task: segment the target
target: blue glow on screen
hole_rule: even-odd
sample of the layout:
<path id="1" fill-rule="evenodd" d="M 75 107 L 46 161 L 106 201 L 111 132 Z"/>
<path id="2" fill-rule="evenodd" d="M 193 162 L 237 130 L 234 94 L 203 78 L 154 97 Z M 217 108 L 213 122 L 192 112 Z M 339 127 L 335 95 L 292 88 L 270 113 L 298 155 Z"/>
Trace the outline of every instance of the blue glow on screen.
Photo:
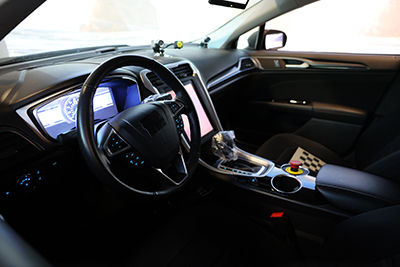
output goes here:
<path id="1" fill-rule="evenodd" d="M 139 92 L 137 84 L 133 84 L 127 88 L 127 93 L 126 98 L 125 105 L 124 109 L 128 109 L 128 108 L 139 105 L 141 101 Z"/>

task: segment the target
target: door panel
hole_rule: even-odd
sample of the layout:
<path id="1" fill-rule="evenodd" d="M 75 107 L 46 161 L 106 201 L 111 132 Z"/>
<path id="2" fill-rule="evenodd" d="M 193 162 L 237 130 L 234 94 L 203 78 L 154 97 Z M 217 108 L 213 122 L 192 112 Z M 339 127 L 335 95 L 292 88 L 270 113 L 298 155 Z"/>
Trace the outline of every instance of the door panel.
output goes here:
<path id="1" fill-rule="evenodd" d="M 236 98 L 235 109 L 229 114 L 230 128 L 234 129 L 239 140 L 259 146 L 270 137 L 278 133 L 293 132 L 321 143 L 342 156 L 350 150 L 363 128 L 367 125 L 394 78 L 399 68 L 399 58 L 391 56 L 381 56 L 342 54 L 302 53 L 270 51 L 248 52 L 252 59 L 258 64 L 259 70 L 258 74 L 253 76 L 245 97 Z"/>

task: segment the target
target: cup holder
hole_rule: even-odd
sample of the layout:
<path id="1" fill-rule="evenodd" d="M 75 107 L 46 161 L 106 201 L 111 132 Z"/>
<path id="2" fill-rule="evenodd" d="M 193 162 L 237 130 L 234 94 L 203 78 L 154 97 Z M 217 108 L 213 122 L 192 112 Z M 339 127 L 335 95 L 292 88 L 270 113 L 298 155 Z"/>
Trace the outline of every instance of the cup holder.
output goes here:
<path id="1" fill-rule="evenodd" d="M 302 187 L 302 184 L 300 180 L 293 176 L 285 175 L 281 174 L 283 175 L 278 175 L 273 177 L 271 180 L 271 184 L 274 190 L 278 192 L 283 193 L 290 194 L 298 192 Z"/>

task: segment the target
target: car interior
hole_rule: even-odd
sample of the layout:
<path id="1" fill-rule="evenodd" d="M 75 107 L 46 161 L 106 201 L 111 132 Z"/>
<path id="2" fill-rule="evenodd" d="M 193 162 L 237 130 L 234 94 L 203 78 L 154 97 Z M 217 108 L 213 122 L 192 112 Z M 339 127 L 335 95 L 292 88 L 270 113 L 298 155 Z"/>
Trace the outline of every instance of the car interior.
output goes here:
<path id="1" fill-rule="evenodd" d="M 0 58 L 0 266 L 318 266 L 400 266 L 400 178 L 399 174 L 400 152 L 400 61 L 398 55 L 351 53 L 281 51 L 291 37 L 279 29 L 268 29 L 265 23 L 275 18 L 319 1 L 309 0 L 262 0 L 199 41 L 166 43 L 160 40 L 141 46 L 118 45 L 14 57 Z M 3 39 L 20 21 L 46 1 L 13 0 L 0 3 L 0 35 Z M 209 4 L 225 8 L 245 9 L 248 1 L 209 0 Z M 251 30 L 246 48 L 238 49 L 239 37 Z"/>

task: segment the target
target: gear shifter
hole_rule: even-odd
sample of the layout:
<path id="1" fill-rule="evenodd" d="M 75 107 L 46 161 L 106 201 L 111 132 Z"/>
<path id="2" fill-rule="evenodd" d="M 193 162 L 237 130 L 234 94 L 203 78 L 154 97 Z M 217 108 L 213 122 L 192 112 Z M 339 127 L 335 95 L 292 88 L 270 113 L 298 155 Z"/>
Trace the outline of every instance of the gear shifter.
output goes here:
<path id="1" fill-rule="evenodd" d="M 235 136 L 234 131 L 221 131 L 212 137 L 212 153 L 220 158 L 215 164 L 216 168 L 225 173 L 233 174 L 242 177 L 240 181 L 245 181 L 253 185 L 257 186 L 258 182 L 256 177 L 262 177 L 266 175 L 270 169 L 274 167 L 273 163 L 246 152 L 237 147 L 234 140 Z"/>
<path id="2" fill-rule="evenodd" d="M 213 153 L 223 161 L 225 162 L 236 161 L 238 158 L 238 149 L 235 144 L 234 140 L 235 136 L 234 131 L 221 131 L 212 137 L 212 149 Z"/>

